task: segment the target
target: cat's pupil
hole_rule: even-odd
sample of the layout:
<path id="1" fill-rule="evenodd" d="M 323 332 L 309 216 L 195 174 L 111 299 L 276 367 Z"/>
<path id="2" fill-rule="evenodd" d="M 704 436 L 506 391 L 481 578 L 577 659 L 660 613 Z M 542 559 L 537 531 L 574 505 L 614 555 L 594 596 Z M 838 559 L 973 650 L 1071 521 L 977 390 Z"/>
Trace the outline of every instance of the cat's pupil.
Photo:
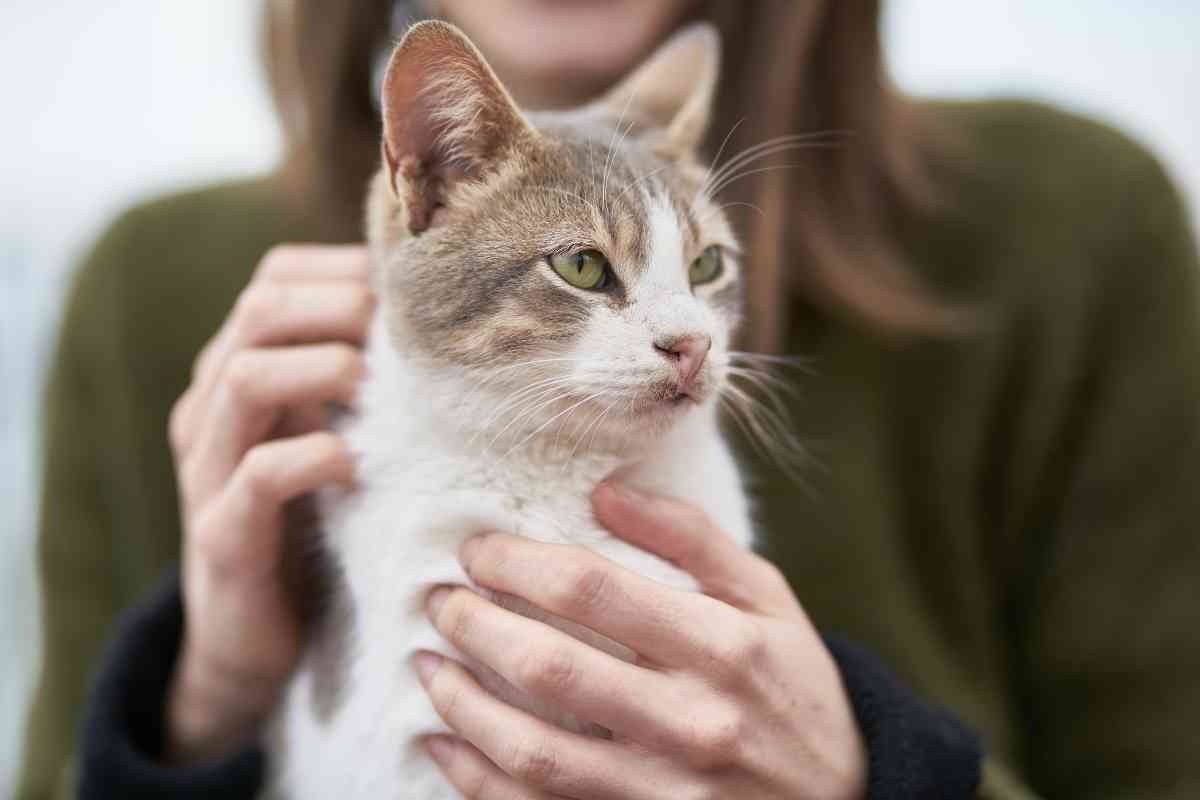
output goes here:
<path id="1" fill-rule="evenodd" d="M 582 272 L 585 262 L 585 258 L 582 252 L 575 255 L 575 265 L 578 271 Z"/>

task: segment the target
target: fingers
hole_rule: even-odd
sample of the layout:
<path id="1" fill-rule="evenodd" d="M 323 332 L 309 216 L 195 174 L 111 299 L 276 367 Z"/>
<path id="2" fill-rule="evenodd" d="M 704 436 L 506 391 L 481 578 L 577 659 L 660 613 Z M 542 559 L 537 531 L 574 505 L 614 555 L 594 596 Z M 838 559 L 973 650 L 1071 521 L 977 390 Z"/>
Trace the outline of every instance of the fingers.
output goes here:
<path id="1" fill-rule="evenodd" d="M 501 770 L 474 747 L 458 738 L 449 736 L 431 736 L 426 741 L 426 747 L 450 783 L 468 800 L 552 800 L 552 796 L 522 785 Z"/>
<path id="2" fill-rule="evenodd" d="M 322 285 L 297 285 L 262 283 L 253 284 L 244 292 L 218 336 L 200 357 L 194 377 L 199 401 L 202 405 L 231 357 L 241 349 L 311 342 L 338 341 L 361 346 L 376 301 L 365 283 L 337 281 Z"/>
<path id="3" fill-rule="evenodd" d="M 593 505 L 598 521 L 611 532 L 630 543 L 670 561 L 695 578 L 705 593 L 746 611 L 772 612 L 785 609 L 794 610 L 798 605 L 790 586 L 776 567 L 761 557 L 739 546 L 719 529 L 703 511 L 693 505 L 671 498 L 645 493 L 623 484 L 604 482 L 593 492 Z"/>
<path id="4" fill-rule="evenodd" d="M 363 245 L 283 244 L 272 248 L 265 254 L 256 270 L 255 278 L 285 282 L 294 281 L 348 280 L 366 282 L 369 272 L 369 260 L 367 250 Z"/>
<path id="5" fill-rule="evenodd" d="M 353 480 L 353 460 L 343 440 L 327 431 L 299 437 L 268 442 L 252 448 L 246 455 L 220 496 L 206 507 L 195 521 L 189 544 L 202 550 L 205 563 L 216 572 L 243 574 L 247 572 L 264 573 L 275 567 L 280 553 L 278 516 L 285 502 L 329 484 L 349 485 Z"/>
<path id="6" fill-rule="evenodd" d="M 626 569 L 582 547 L 541 543 L 518 536 L 497 533 L 475 537 L 463 545 L 460 555 L 464 569 L 473 581 L 484 587 L 524 598 L 534 605 L 593 630 L 624 645 L 660 665 L 685 668 L 698 660 L 718 657 L 713 651 L 725 649 L 726 643 L 714 640 L 713 631 L 739 630 L 745 624 L 741 614 L 724 603 L 701 594 L 676 590 Z"/>
<path id="7" fill-rule="evenodd" d="M 547 625 L 504 609 L 465 588 L 439 587 L 429 597 L 429 613 L 438 631 L 461 651 L 488 666 L 516 688 L 554 708 L 562 709 L 578 717 L 651 746 L 682 747 L 688 738 L 690 725 L 677 709 L 688 706 L 689 698 L 678 695 L 681 686 L 659 673 L 626 663 Z"/>
<path id="8" fill-rule="evenodd" d="M 607 740 L 590 738 L 568 732 L 503 703 L 481 687 L 461 665 L 431 653 L 417 653 L 415 666 L 435 709 L 444 721 L 505 773 L 520 784 L 545 792 L 573 797 L 625 799 L 645 795 L 634 791 L 634 786 L 647 784 L 644 774 L 648 759 L 637 757 L 629 750 Z"/>
<path id="9" fill-rule="evenodd" d="M 193 494 L 202 499 L 221 486 L 250 446 L 266 437 L 278 421 L 284 409 L 317 406 L 328 401 L 350 402 L 366 369 L 363 353 L 347 345 L 337 343 L 283 348 L 242 350 L 233 356 L 208 402 L 207 411 L 194 434 L 196 440 L 186 445 L 188 452 L 181 465 L 182 477 Z"/>
<path id="10" fill-rule="evenodd" d="M 334 340 L 361 345 L 375 304 L 368 280 L 369 265 L 365 249 L 358 246 L 280 246 L 270 251 L 262 260 L 251 283 L 242 292 L 232 313 L 215 337 L 203 348 L 194 365 L 192 386 L 172 411 L 171 440 L 177 451 L 187 446 L 217 379 L 232 355 L 242 348 Z"/>
<path id="11" fill-rule="evenodd" d="M 369 262 L 365 248 L 360 246 L 282 245 L 272 249 L 262 259 L 251 282 L 242 293 L 230 321 L 240 312 L 242 317 L 261 315 L 271 319 L 279 310 L 272 305 L 271 292 L 284 293 L 290 287 L 328 288 L 328 282 L 339 282 L 348 287 L 368 287 Z M 223 357 L 230 351 L 230 341 L 239 331 L 239 326 L 227 323 L 200 353 L 193 374 L 194 379 L 219 367 Z"/>

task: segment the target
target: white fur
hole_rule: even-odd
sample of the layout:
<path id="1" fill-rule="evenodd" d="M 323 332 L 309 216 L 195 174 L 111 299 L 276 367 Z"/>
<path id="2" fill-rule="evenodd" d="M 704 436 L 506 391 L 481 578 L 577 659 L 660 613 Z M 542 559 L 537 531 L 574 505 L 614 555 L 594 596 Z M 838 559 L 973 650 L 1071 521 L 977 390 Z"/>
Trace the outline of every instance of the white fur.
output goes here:
<path id="1" fill-rule="evenodd" d="M 370 376 L 363 386 L 359 414 L 344 431 L 359 459 L 359 489 L 353 494 L 326 498 L 326 547 L 345 575 L 355 620 L 345 700 L 327 726 L 314 717 L 311 699 L 313 675 L 307 665 L 297 674 L 275 723 L 286 745 L 273 763 L 272 791 L 282 797 L 347 800 L 399 797 L 432 800 L 457 796 L 417 744 L 419 735 L 444 729 L 411 671 L 410 657 L 419 648 L 448 651 L 426 618 L 422 603 L 431 585 L 467 582 L 455 556 L 465 538 L 488 529 L 514 532 L 540 541 L 581 544 L 642 574 L 677 587 L 694 588 L 693 580 L 666 562 L 622 542 L 595 524 L 588 497 L 598 482 L 620 469 L 626 481 L 697 504 L 743 546 L 751 542 L 749 515 L 735 465 L 718 432 L 715 394 L 658 428 L 639 429 L 602 395 L 594 400 L 595 423 L 567 436 L 546 420 L 572 406 L 557 404 L 520 414 L 502 437 L 483 410 L 500 408 L 505 396 L 499 388 L 482 388 L 479 376 L 458 369 L 431 366 L 414 354 L 396 353 L 404 331 L 387 331 L 381 314 L 375 321 L 368 346 Z M 561 358 L 572 358 L 561 374 L 583 387 L 633 387 L 670 373 L 671 368 L 650 344 L 656 337 L 701 332 L 714 337 L 710 379 L 719 380 L 728 343 L 728 325 L 689 290 L 681 235 L 673 213 L 662 202 L 652 201 L 650 266 L 632 288 L 632 302 L 619 311 L 598 303 L 588 328 Z"/>

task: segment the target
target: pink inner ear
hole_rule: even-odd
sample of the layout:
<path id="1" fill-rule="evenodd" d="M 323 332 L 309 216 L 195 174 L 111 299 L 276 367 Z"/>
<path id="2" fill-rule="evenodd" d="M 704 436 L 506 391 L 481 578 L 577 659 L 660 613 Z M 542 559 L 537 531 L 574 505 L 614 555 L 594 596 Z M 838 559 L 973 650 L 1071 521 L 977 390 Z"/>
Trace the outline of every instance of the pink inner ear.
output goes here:
<path id="1" fill-rule="evenodd" d="M 383 85 L 382 97 L 384 130 L 383 150 L 394 194 L 404 199 L 408 209 L 410 230 L 418 233 L 445 217 L 433 212 L 454 182 L 482 171 L 500 152 L 507 141 L 526 128 L 523 119 L 486 63 L 462 33 L 446 23 L 428 22 L 414 26 L 394 52 Z"/>

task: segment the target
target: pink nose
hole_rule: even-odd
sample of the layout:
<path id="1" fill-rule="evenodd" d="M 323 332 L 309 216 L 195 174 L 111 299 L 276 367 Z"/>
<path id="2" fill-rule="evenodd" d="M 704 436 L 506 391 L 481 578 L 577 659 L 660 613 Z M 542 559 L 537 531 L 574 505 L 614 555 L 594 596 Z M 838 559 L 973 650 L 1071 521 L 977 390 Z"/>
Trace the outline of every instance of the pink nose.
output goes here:
<path id="1" fill-rule="evenodd" d="M 668 337 L 655 342 L 655 347 L 676 369 L 681 389 L 686 390 L 691 388 L 700 370 L 711 347 L 711 337 L 704 335 L 687 335 L 676 337 Z"/>

